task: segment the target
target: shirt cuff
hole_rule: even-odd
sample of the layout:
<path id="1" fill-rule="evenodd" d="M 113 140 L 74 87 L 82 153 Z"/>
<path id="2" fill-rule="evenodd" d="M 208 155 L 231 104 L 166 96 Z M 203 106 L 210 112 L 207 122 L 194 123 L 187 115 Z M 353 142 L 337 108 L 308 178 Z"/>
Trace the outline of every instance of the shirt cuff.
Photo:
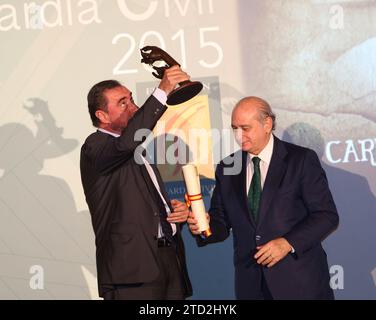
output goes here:
<path id="1" fill-rule="evenodd" d="M 162 89 L 156 88 L 153 93 L 152 95 L 163 105 L 166 105 L 167 100 L 167 96 L 165 92 Z"/>
<path id="2" fill-rule="evenodd" d="M 290 253 L 293 253 L 291 254 L 295 253 L 295 251 L 294 246 L 293 248 L 290 244 L 291 249 Z"/>

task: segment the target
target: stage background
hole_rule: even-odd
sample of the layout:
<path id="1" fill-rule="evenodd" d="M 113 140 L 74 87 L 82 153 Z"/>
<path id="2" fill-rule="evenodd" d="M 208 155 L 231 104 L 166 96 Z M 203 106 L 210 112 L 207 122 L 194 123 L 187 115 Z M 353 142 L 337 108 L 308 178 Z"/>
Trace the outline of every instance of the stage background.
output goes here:
<path id="1" fill-rule="evenodd" d="M 205 91 L 191 103 L 196 113 L 174 116 L 184 109 L 174 109 L 165 120 L 169 128 L 190 127 L 229 130 L 232 106 L 241 98 L 248 95 L 260 96 L 269 102 L 277 115 L 277 137 L 313 148 L 319 155 L 327 174 L 340 216 L 340 228 L 324 242 L 330 265 L 332 286 L 338 299 L 376 299 L 376 293 L 376 178 L 375 170 L 376 164 L 376 0 L 158 0 L 52 0 L 46 1 L 0 0 L 0 299 L 97 299 L 94 239 L 80 180 L 79 163 L 80 146 L 93 130 L 87 110 L 86 95 L 92 85 L 102 80 L 113 78 L 120 80 L 134 92 L 138 104 L 142 104 L 155 82 L 150 72 L 140 64 L 139 48 L 145 45 L 157 45 L 167 50 L 192 76 L 205 84 Z M 232 240 L 198 249 L 190 234 L 185 230 L 188 264 L 194 290 L 193 299 L 233 299 Z M 179 168 L 162 168 L 170 195 L 179 198 L 184 193 Z M 206 206 L 213 187 L 213 165 L 203 165 L 200 169 Z M 219 147 L 219 142 L 209 138 L 208 153 L 210 160 Z"/>

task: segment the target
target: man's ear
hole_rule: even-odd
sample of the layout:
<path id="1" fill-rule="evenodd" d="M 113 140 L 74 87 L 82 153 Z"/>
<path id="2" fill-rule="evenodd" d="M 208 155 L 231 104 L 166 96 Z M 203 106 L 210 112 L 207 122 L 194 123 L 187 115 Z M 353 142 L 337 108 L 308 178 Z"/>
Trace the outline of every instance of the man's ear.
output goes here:
<path id="1" fill-rule="evenodd" d="M 264 121 L 264 127 L 267 132 L 268 133 L 272 132 L 273 122 L 271 117 L 267 117 Z"/>
<path id="2" fill-rule="evenodd" d="M 105 124 L 110 123 L 109 117 L 107 112 L 106 112 L 102 110 L 97 110 L 95 113 L 96 117 L 100 120 L 100 122 Z"/>

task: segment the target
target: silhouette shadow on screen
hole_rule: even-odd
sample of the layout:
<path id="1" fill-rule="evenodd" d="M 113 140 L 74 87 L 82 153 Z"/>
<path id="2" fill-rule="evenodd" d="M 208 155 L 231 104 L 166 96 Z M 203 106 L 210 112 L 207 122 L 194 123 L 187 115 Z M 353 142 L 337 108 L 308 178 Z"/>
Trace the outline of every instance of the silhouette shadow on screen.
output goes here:
<path id="1" fill-rule="evenodd" d="M 0 167 L 3 171 L 0 181 L 0 251 L 2 266 L 0 285 L 5 290 L 0 290 L 0 299 L 89 299 L 95 296 L 95 279 L 94 240 L 91 228 L 90 216 L 87 211 L 77 212 L 73 194 L 65 180 L 47 173 L 45 167 L 45 160 L 58 158 L 74 150 L 79 145 L 77 140 L 63 138 L 63 128 L 57 127 L 47 102 L 37 98 L 32 98 L 23 107 L 35 117 L 36 134 L 22 123 L 8 123 L 0 126 Z M 43 271 L 44 283 L 42 287 L 33 287 L 31 279 L 34 274 L 29 268 L 39 265 Z M 59 172 L 57 168 L 50 168 L 50 171 Z"/>

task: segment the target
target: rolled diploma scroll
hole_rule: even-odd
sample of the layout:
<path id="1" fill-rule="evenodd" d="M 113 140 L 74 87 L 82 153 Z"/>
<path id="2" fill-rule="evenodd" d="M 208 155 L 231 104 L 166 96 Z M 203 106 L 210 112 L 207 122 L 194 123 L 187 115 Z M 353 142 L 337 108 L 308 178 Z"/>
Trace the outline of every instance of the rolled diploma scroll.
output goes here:
<path id="1" fill-rule="evenodd" d="M 199 176 L 198 171 L 196 166 L 192 164 L 189 164 L 182 167 L 183 174 L 186 186 L 187 192 L 186 200 L 189 207 L 190 205 L 198 224 L 199 230 L 204 237 L 208 237 L 212 234 L 206 216 L 206 212 L 204 204 L 202 197 Z"/>

